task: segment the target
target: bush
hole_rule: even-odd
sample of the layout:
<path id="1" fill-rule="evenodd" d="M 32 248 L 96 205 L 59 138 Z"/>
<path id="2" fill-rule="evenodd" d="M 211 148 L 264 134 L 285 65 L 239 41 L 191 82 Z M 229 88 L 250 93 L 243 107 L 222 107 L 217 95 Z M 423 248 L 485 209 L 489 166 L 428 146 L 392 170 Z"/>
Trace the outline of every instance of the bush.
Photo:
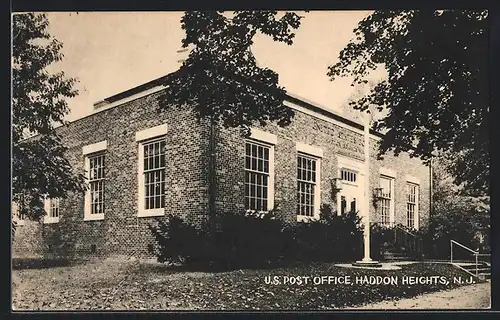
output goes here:
<path id="1" fill-rule="evenodd" d="M 353 212 L 341 216 L 333 215 L 330 206 L 322 206 L 320 219 L 288 226 L 277 216 L 277 212 L 236 214 L 226 213 L 216 216 L 212 232 L 206 225 L 199 229 L 174 216 L 170 216 L 166 221 L 158 220 L 157 224 L 150 227 L 157 244 L 151 249 L 160 262 L 166 262 L 183 263 L 187 265 L 221 267 L 225 269 L 261 267 L 282 262 L 301 261 L 344 261 L 355 260 L 360 257 L 362 236 L 359 217 Z"/>
<path id="2" fill-rule="evenodd" d="M 445 212 L 437 212 L 432 218 L 428 227 L 423 231 L 424 235 L 425 252 L 428 258 L 447 259 L 450 257 L 450 241 L 454 240 L 459 242 L 474 250 L 478 248 L 479 244 L 476 238 L 476 232 L 473 226 L 470 215 L 464 212 L 456 212 L 453 207 L 449 207 Z M 453 254 L 455 259 L 463 259 L 470 260 L 472 256 L 470 252 L 455 245 Z"/>
<path id="3" fill-rule="evenodd" d="M 251 213 L 247 214 L 234 214 L 226 213 L 216 216 L 214 229 L 211 233 L 207 225 L 199 229 L 174 216 L 169 216 L 167 221 L 158 220 L 157 224 L 150 227 L 156 241 L 156 245 L 152 250 L 160 262 L 181 263 L 188 265 L 222 267 L 227 268 L 254 267 L 262 266 L 280 260 L 286 251 L 285 246 L 291 242 L 286 240 L 289 232 L 285 232 L 283 223 L 280 219 L 276 219 L 274 212 L 262 214 Z"/>
<path id="4" fill-rule="evenodd" d="M 374 224 L 371 226 L 370 237 L 370 249 L 371 257 L 375 260 L 379 260 L 383 259 L 383 251 L 386 246 L 394 242 L 394 228 L 392 227 L 382 225 L 378 224 Z"/>
<path id="5" fill-rule="evenodd" d="M 193 226 L 187 223 L 177 216 L 169 215 L 167 220 L 157 219 L 156 224 L 149 226 L 155 239 L 156 245 L 149 250 L 156 256 L 159 262 L 164 262 L 190 264 L 194 264 L 198 261 L 203 261 L 208 259 L 213 253 L 208 241 L 208 234 L 202 229 L 197 229 Z"/>
<path id="6" fill-rule="evenodd" d="M 286 228 L 282 220 L 277 218 L 275 211 L 266 213 L 231 214 L 227 213 L 217 216 L 216 221 L 217 230 L 214 235 L 214 239 L 213 244 L 215 248 L 217 264 L 225 266 L 229 268 L 252 267 L 258 267 L 277 262 L 284 259 L 284 253 L 288 251 L 286 247 L 290 244 L 291 240 L 289 238 L 291 234 Z"/>
<path id="7" fill-rule="evenodd" d="M 329 205 L 323 205 L 320 211 L 320 219 L 299 223 L 294 231 L 296 241 L 295 246 L 294 253 L 296 260 L 307 261 L 351 261 L 359 259 L 362 247 L 362 230 L 360 224 L 360 219 L 356 212 L 350 212 L 343 215 L 335 215 Z"/>

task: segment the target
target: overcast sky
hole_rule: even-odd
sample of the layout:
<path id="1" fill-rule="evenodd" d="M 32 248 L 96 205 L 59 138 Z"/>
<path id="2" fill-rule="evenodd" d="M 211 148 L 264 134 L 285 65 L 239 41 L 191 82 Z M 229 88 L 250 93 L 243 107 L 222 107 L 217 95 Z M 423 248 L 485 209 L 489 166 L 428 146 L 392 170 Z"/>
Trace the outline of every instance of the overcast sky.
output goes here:
<path id="1" fill-rule="evenodd" d="M 56 67 L 65 71 L 67 75 L 79 79 L 78 87 L 80 94 L 69 101 L 71 112 L 67 120 L 75 120 L 90 113 L 95 102 L 169 73 L 178 68 L 178 53 L 184 33 L 180 26 L 181 12 L 87 12 L 75 13 L 60 12 L 47 14 L 50 25 L 49 32 L 63 43 L 64 59 Z M 359 21 L 368 15 L 371 11 L 314 11 L 300 14 L 305 16 L 292 46 L 272 41 L 268 36 L 258 35 L 252 50 L 260 66 L 266 66 L 278 72 L 280 84 L 289 92 L 339 112 L 352 92 L 349 79 L 337 79 L 331 82 L 326 75 L 328 66 L 336 62 L 340 51 L 353 36 L 353 30 Z"/>

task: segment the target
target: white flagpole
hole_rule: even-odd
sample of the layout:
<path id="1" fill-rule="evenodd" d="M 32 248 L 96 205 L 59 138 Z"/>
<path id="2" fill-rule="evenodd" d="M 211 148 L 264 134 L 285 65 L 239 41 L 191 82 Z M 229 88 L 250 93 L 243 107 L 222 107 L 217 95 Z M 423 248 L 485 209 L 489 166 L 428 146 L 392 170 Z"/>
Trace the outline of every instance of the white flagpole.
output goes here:
<path id="1" fill-rule="evenodd" d="M 370 119 L 371 115 L 368 113 L 366 113 L 364 118 L 364 138 L 365 174 L 365 202 L 364 200 L 365 208 L 365 212 L 364 217 L 365 221 L 364 238 L 364 255 L 363 262 L 371 262 L 370 251 L 370 217 L 369 210 L 370 208 L 369 203 L 370 193 L 369 195 L 370 160 L 369 154 L 370 150 L 369 141 L 369 137 Z"/>
<path id="2" fill-rule="evenodd" d="M 370 147 L 369 143 L 370 139 L 369 132 L 372 114 L 368 112 L 361 118 L 364 120 L 364 158 L 365 156 L 364 165 L 365 172 L 364 187 L 364 212 L 363 216 L 364 224 L 363 236 L 364 244 L 364 256 L 361 261 L 357 261 L 354 265 L 362 266 L 379 267 L 382 265 L 378 262 L 371 259 L 370 248 L 370 202 L 370 160 Z"/>

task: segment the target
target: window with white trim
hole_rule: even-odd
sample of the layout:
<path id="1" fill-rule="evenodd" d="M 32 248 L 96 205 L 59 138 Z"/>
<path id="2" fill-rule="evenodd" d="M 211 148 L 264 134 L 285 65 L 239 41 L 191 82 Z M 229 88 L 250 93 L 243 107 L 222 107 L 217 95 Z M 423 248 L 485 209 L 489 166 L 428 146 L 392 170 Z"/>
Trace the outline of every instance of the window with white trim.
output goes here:
<path id="1" fill-rule="evenodd" d="M 95 218 L 101 217 L 103 218 L 105 210 L 105 153 L 98 153 L 91 155 L 87 156 L 88 166 L 88 179 L 89 187 L 87 200 L 88 202 L 87 207 L 88 205 L 87 214 L 88 218 L 96 217 Z"/>
<path id="2" fill-rule="evenodd" d="M 245 209 L 255 211 L 267 211 L 271 209 L 269 204 L 271 156 L 272 146 L 259 142 L 247 140 L 245 143 Z"/>
<path id="3" fill-rule="evenodd" d="M 45 210 L 47 214 L 44 217 L 44 223 L 55 223 L 59 222 L 60 212 L 60 199 L 58 198 L 48 198 L 48 196 L 45 200 Z"/>
<path id="4" fill-rule="evenodd" d="M 164 135 L 156 138 L 140 142 L 139 147 L 139 197 L 139 215 L 151 216 L 152 215 L 163 215 L 165 206 L 166 157 L 166 140 Z"/>
<path id="5" fill-rule="evenodd" d="M 316 205 L 318 194 L 317 185 L 319 181 L 317 171 L 317 163 L 319 159 L 302 154 L 298 154 L 297 159 L 297 215 L 299 216 L 314 217 L 317 210 Z"/>
<path id="6" fill-rule="evenodd" d="M 380 221 L 382 225 L 388 226 L 392 224 L 392 222 L 393 202 L 394 197 L 393 193 L 393 189 L 394 179 L 389 177 L 384 176 L 380 176 L 381 199 L 379 199 Z"/>
<path id="7" fill-rule="evenodd" d="M 105 140 L 88 145 L 82 147 L 82 152 L 84 156 L 85 173 L 88 186 L 85 194 L 84 205 L 84 220 L 87 221 L 104 219 L 105 205 L 106 166 L 106 157 L 107 141 Z"/>
<path id="8" fill-rule="evenodd" d="M 418 185 L 413 183 L 407 182 L 406 188 L 407 200 L 407 215 L 406 224 L 408 228 L 416 228 L 418 227 L 416 221 L 418 210 Z"/>

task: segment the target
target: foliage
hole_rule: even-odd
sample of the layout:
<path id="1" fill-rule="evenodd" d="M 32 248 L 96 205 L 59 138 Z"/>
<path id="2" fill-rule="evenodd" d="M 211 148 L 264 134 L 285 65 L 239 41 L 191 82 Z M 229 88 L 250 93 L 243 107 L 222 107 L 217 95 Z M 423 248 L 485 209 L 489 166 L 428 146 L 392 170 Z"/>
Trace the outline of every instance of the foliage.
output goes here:
<path id="1" fill-rule="evenodd" d="M 383 251 L 386 246 L 394 242 L 394 227 L 386 226 L 379 224 L 375 223 L 371 226 L 370 237 L 370 248 L 371 258 L 375 260 L 381 260 L 383 257 Z"/>
<path id="2" fill-rule="evenodd" d="M 333 215 L 329 206 L 322 206 L 322 217 L 318 220 L 313 220 L 295 225 L 287 225 L 282 219 L 278 218 L 278 212 L 237 214 L 225 213 L 216 216 L 215 231 L 210 233 L 206 225 L 198 229 L 176 216 L 169 216 L 168 220 L 160 219 L 149 227 L 155 238 L 156 245 L 151 249 L 160 262 L 171 262 L 200 267 L 215 266 L 227 269 L 260 267 L 283 262 L 302 261 L 351 261 L 360 257 L 360 247 L 352 244 L 360 244 L 362 240 L 362 233 L 359 217 L 354 212 L 341 216 Z"/>
<path id="3" fill-rule="evenodd" d="M 403 266 L 401 270 L 390 271 L 377 269 L 343 268 L 334 266 L 330 263 L 312 263 L 276 268 L 272 270 L 236 270 L 228 272 L 183 272 L 171 267 L 154 265 L 149 263 L 111 262 L 90 263 L 67 266 L 50 267 L 43 270 L 34 270 L 12 262 L 23 269 L 14 268 L 12 275 L 12 303 L 16 310 L 173 310 L 331 310 L 346 306 L 356 306 L 385 300 L 393 304 L 395 300 L 403 298 L 415 298 L 408 301 L 401 301 L 399 307 L 420 305 L 424 307 L 430 298 L 418 298 L 424 293 L 456 288 L 461 285 L 452 281 L 448 284 L 438 283 L 404 283 L 400 280 L 405 276 L 422 277 L 442 276 L 448 279 L 460 276 L 464 279 L 470 278 L 465 272 L 448 264 L 417 263 Z M 473 295 L 452 291 L 432 300 L 433 308 L 460 308 L 460 304 L 470 304 Z M 358 277 L 389 276 L 399 277 L 398 285 L 367 285 L 353 281 Z M 282 283 L 284 276 L 292 277 L 309 277 L 309 284 L 293 285 L 289 283 L 276 285 L 265 282 L 267 276 L 278 276 Z M 350 277 L 353 285 L 327 283 L 316 285 L 312 283 L 312 277 L 333 275 L 340 279 Z M 478 288 L 476 286 L 460 289 L 477 294 L 487 302 L 482 308 L 488 308 L 490 283 Z M 454 293 L 455 299 L 450 306 L 450 298 Z"/>
<path id="4" fill-rule="evenodd" d="M 332 214 L 332 208 L 328 205 L 322 205 L 320 212 L 320 219 L 299 223 L 294 231 L 296 242 L 293 255 L 294 254 L 297 260 L 308 261 L 354 261 L 360 257 L 362 246 L 362 235 L 361 220 L 356 212 L 348 212 L 343 215 Z"/>
<path id="5" fill-rule="evenodd" d="M 182 220 L 181 218 L 170 214 L 167 219 L 157 219 L 155 224 L 149 226 L 150 229 L 154 236 L 157 245 L 152 247 L 152 251 L 156 256 L 159 262 L 182 263 L 191 263 L 193 259 L 203 259 L 209 252 L 208 234 L 202 230 L 198 229 Z"/>
<path id="6" fill-rule="evenodd" d="M 215 234 L 214 245 L 217 249 L 217 256 L 218 264 L 229 268 L 254 267 L 265 266 L 271 263 L 276 263 L 282 260 L 290 245 L 290 231 L 285 226 L 284 222 L 276 217 L 276 212 L 271 211 L 268 213 L 262 213 L 234 214 L 228 213 L 218 216 L 218 230 Z"/>
<path id="7" fill-rule="evenodd" d="M 246 214 L 238 214 L 224 213 L 216 216 L 216 227 L 214 232 L 210 232 L 207 226 L 197 228 L 178 217 L 172 215 L 166 220 L 158 219 L 157 224 L 150 226 L 156 241 L 153 251 L 160 262 L 182 263 L 186 265 L 207 267 L 208 266 L 221 267 L 229 269 L 243 266 L 250 267 L 262 266 L 280 259 L 287 243 L 285 230 L 283 221 L 275 218 L 275 212 L 258 214 L 254 213 Z"/>
<path id="8" fill-rule="evenodd" d="M 411 231 L 423 237 L 424 241 L 424 251 L 428 257 L 432 258 L 447 259 L 450 255 L 450 240 L 455 240 L 475 250 L 479 249 L 483 252 L 490 252 L 489 243 L 490 215 L 489 196 L 472 196 L 463 190 L 467 187 L 463 185 L 456 185 L 453 178 L 446 169 L 449 164 L 449 159 L 445 156 L 433 159 L 433 169 L 432 173 L 433 185 L 432 205 L 429 225 L 417 231 Z M 472 259 L 470 253 L 457 247 L 454 250 L 454 256 L 457 258 Z M 484 242 L 481 242 L 477 234 L 481 234 L 485 237 Z"/>
<path id="9" fill-rule="evenodd" d="M 365 110 L 372 105 L 377 106 L 379 111 L 387 111 L 386 116 L 374 122 L 374 129 L 387 132 L 379 147 L 379 155 L 391 150 L 398 154 L 402 151 L 409 151 L 413 155 L 427 161 L 435 151 L 447 150 L 455 158 L 450 169 L 458 184 L 466 182 L 469 192 L 487 194 L 489 186 L 489 142 L 488 115 L 489 111 L 488 62 L 487 56 L 488 44 L 488 28 L 487 13 L 483 11 L 446 10 L 432 11 L 427 10 L 409 11 L 379 10 L 362 20 L 354 31 L 356 36 L 340 53 L 340 61 L 329 68 L 328 74 L 332 80 L 339 76 L 353 76 L 353 85 L 367 83 L 371 72 L 382 65 L 388 73 L 387 78 L 379 83 L 366 95 L 352 103 L 355 109 Z"/>
<path id="10" fill-rule="evenodd" d="M 76 96 L 78 91 L 74 89 L 75 79 L 66 77 L 64 72 L 50 73 L 46 68 L 64 58 L 61 52 L 62 44 L 48 34 L 48 20 L 44 14 L 34 13 L 13 14 L 12 73 L 12 177 L 13 201 L 18 202 L 20 212 L 30 219 L 38 219 L 44 215 L 43 202 L 44 195 L 51 197 L 61 197 L 72 191 L 80 191 L 84 189 L 83 176 L 73 173 L 69 162 L 64 155 L 66 148 L 54 130 L 55 125 L 65 123 L 64 117 L 69 111 L 66 99 Z M 28 135 L 37 135 L 28 139 Z"/>
<path id="11" fill-rule="evenodd" d="M 181 46 L 191 48 L 188 59 L 183 63 L 179 70 L 167 76 L 165 80 L 166 89 L 160 99 L 160 107 L 165 109 L 171 106 L 193 105 L 200 119 L 206 117 L 215 120 L 220 120 L 225 127 L 240 127 L 248 135 L 250 125 L 256 121 L 263 125 L 268 121 L 274 121 L 283 126 L 289 124 L 294 112 L 283 105 L 286 90 L 278 85 L 278 74 L 271 69 L 259 67 L 250 49 L 255 35 L 260 32 L 273 38 L 272 40 L 292 45 L 294 36 L 293 30 L 299 28 L 301 17 L 294 13 L 287 12 L 279 19 L 277 11 L 260 10 L 258 11 L 235 11 L 232 16 L 222 11 L 187 11 L 181 19 L 181 24 L 186 33 Z"/>

